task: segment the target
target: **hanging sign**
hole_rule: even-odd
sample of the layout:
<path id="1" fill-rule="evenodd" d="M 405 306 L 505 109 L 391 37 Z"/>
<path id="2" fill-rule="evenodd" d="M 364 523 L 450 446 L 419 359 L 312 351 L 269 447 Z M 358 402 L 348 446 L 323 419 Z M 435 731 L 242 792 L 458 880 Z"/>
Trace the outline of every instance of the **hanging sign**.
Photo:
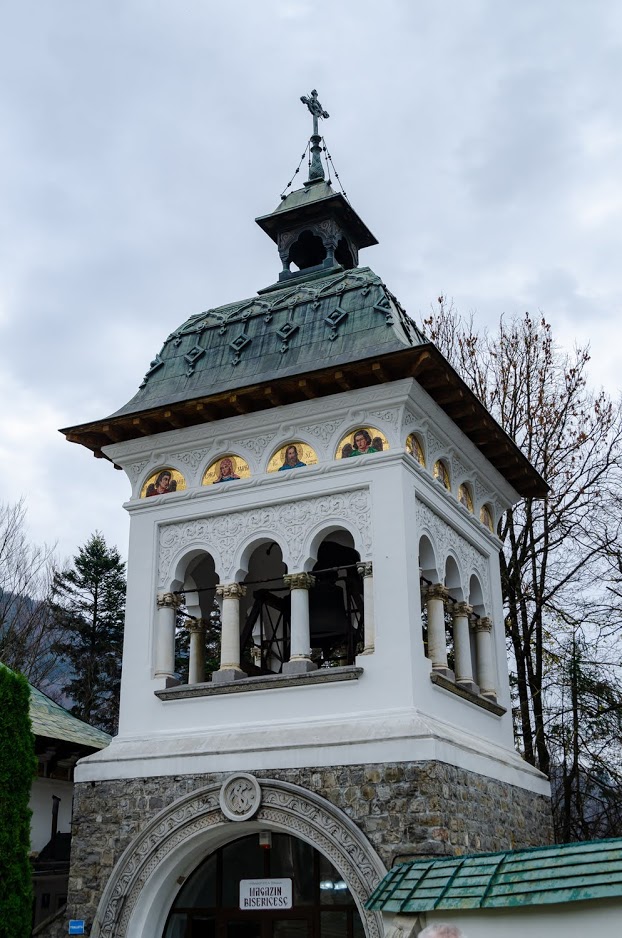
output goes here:
<path id="1" fill-rule="evenodd" d="M 292 905 L 292 880 L 288 878 L 268 878 L 260 879 L 240 880 L 240 910 L 261 909 L 290 909 Z"/>
<path id="2" fill-rule="evenodd" d="M 85 920 L 69 920 L 68 934 L 73 935 L 85 935 Z"/>

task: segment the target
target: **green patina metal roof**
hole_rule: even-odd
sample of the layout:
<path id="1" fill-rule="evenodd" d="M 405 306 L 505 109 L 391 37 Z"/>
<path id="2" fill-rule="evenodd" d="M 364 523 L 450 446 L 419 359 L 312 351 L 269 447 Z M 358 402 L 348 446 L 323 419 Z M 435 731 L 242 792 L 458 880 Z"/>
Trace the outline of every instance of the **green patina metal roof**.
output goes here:
<path id="1" fill-rule="evenodd" d="M 404 312 L 377 275 L 368 268 L 357 268 L 288 285 L 279 290 L 200 313 L 186 321 L 169 336 L 153 361 L 137 394 L 113 416 L 137 413 L 153 408 L 306 373 L 322 366 L 330 367 L 363 360 L 427 343 L 426 338 Z"/>
<path id="2" fill-rule="evenodd" d="M 417 913 L 435 910 L 446 910 L 513 907 L 599 899 L 622 896 L 622 838 L 494 853 L 456 857 L 421 858 L 397 866 L 387 874 L 368 900 L 367 908 L 374 911 Z"/>
<path id="3" fill-rule="evenodd" d="M 30 685 L 30 714 L 32 725 L 32 731 L 36 735 L 79 744 L 96 749 L 102 749 L 110 743 L 111 737 L 106 733 L 78 719 L 37 689 Z"/>

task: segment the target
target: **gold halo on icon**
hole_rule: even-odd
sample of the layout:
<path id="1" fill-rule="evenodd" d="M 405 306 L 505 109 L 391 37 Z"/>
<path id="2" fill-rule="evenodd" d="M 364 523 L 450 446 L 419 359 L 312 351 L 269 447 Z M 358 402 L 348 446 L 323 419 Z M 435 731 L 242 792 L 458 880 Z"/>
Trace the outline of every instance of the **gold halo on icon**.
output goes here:
<path id="1" fill-rule="evenodd" d="M 367 426 L 359 426 L 344 436 L 339 443 L 335 453 L 335 458 L 340 459 L 363 454 L 366 452 L 379 452 L 389 450 L 389 445 L 386 436 L 376 428 Z M 360 434 L 369 438 L 365 451 L 359 450 L 354 438 Z"/>
<path id="2" fill-rule="evenodd" d="M 474 513 L 474 507 L 472 494 L 470 488 L 467 483 L 462 483 L 458 489 L 458 500 L 470 513 Z"/>
<path id="3" fill-rule="evenodd" d="M 269 460 L 267 467 L 267 472 L 284 471 L 290 468 L 299 468 L 299 464 L 306 466 L 317 464 L 318 458 L 316 453 L 311 446 L 301 441 L 290 441 L 278 449 Z"/>
<path id="4" fill-rule="evenodd" d="M 483 505 L 480 509 L 480 522 L 486 526 L 490 531 L 494 531 L 494 527 L 492 511 L 488 505 Z"/>
<path id="5" fill-rule="evenodd" d="M 426 466 L 424 450 L 420 439 L 416 433 L 412 433 L 407 437 L 406 444 L 406 450 L 422 467 Z"/>
<path id="6" fill-rule="evenodd" d="M 446 490 L 451 490 L 450 480 L 449 471 L 444 461 L 439 459 L 435 463 L 433 469 L 433 477 L 442 484 Z"/>
<path id="7" fill-rule="evenodd" d="M 235 454 L 224 454 L 212 462 L 204 474 L 202 481 L 202 485 L 207 485 L 247 478 L 251 475 L 250 469 L 247 462 L 239 456 Z"/>
<path id="8" fill-rule="evenodd" d="M 147 479 L 143 485 L 139 496 L 143 498 L 161 494 L 170 494 L 176 491 L 180 491 L 186 489 L 186 484 L 185 479 L 181 473 L 174 469 L 166 467 L 155 472 Z M 162 487 L 167 474 L 170 480 L 167 491 Z"/>

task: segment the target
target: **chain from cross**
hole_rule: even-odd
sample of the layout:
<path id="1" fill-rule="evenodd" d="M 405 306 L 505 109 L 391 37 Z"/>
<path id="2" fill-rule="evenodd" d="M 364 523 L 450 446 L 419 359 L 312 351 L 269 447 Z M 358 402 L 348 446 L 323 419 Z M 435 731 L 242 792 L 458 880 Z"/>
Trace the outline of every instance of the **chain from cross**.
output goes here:
<path id="1" fill-rule="evenodd" d="M 300 101 L 306 105 L 313 117 L 313 134 L 318 137 L 318 118 L 329 119 L 329 114 L 323 108 L 318 99 L 318 92 L 314 88 L 311 92 L 309 97 L 305 96 L 301 96 Z"/>

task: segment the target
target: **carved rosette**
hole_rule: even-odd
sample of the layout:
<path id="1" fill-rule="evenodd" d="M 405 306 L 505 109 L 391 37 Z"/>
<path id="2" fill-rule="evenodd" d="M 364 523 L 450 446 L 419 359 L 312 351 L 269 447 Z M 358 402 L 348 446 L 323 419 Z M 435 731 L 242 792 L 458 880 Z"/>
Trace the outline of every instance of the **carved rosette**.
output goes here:
<path id="1" fill-rule="evenodd" d="M 219 796 L 219 801 L 222 812 L 230 821 L 247 821 L 257 813 L 261 803 L 261 791 L 259 783 L 255 777 L 246 773 L 238 773 L 231 776 L 223 783 Z"/>
<path id="2" fill-rule="evenodd" d="M 216 783 L 191 793 L 166 808 L 137 835 L 116 864 L 103 894 L 93 925 L 92 938 L 145 938 L 132 930 L 132 918 L 144 892 L 161 864 L 176 857 L 180 871 L 187 853 L 196 848 L 196 837 L 204 835 L 207 854 L 223 843 L 222 830 L 230 821 L 224 819 L 220 801 L 223 790 L 234 781 L 255 777 L 238 772 L 222 784 Z M 383 932 L 381 914 L 365 911 L 364 904 L 387 870 L 372 846 L 359 829 L 342 811 L 319 796 L 291 783 L 269 779 L 255 780 L 260 788 L 261 801 L 253 817 L 268 829 L 280 830 L 307 841 L 327 857 L 344 878 L 356 902 L 368 938 L 381 938 Z M 234 831 L 233 838 L 239 837 L 239 831 Z M 149 902 L 154 898 L 150 890 Z"/>

